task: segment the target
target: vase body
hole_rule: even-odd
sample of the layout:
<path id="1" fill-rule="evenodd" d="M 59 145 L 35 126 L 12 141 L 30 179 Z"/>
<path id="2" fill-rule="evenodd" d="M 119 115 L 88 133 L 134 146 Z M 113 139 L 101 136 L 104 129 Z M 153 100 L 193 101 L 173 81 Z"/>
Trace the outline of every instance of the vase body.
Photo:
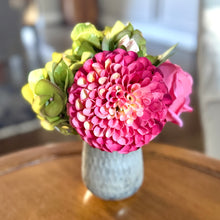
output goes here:
<path id="1" fill-rule="evenodd" d="M 85 184 L 88 189 L 95 195 L 105 200 L 117 200 L 124 199 L 133 195 L 140 187 L 143 181 L 143 160 L 142 149 L 126 154 L 120 154 L 116 152 L 111 153 L 99 150 L 89 146 L 85 141 L 83 145 L 82 158 L 82 177 Z"/>

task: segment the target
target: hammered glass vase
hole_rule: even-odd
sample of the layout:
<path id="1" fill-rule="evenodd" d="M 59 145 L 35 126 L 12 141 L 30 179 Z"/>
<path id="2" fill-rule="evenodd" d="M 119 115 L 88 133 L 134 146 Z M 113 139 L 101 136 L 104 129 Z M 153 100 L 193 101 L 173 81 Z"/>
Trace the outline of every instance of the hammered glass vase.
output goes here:
<path id="1" fill-rule="evenodd" d="M 127 154 L 121 154 L 117 152 L 110 153 L 94 148 L 90 146 L 85 142 L 83 143 L 82 160 L 82 177 L 85 184 L 88 189 L 96 196 L 102 199 L 107 200 L 119 200 L 127 198 L 133 195 L 139 189 L 142 184 L 143 180 L 143 175 L 144 171 L 143 164 L 143 156 L 141 148 L 136 151 L 131 152 Z"/>

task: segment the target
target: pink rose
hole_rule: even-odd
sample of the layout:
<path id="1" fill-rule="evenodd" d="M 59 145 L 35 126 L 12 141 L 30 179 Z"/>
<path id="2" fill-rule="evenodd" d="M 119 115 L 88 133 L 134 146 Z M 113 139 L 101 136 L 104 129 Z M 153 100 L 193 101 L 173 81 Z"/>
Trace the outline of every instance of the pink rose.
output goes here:
<path id="1" fill-rule="evenodd" d="M 170 95 L 173 101 L 171 105 L 169 106 L 167 116 L 166 118 L 167 120 L 179 125 L 181 128 L 183 125 L 183 123 L 179 116 L 183 112 L 191 112 L 193 109 L 189 106 L 190 102 L 190 98 L 189 95 L 191 94 L 192 90 L 193 79 L 192 79 L 191 75 L 184 71 L 183 71 L 181 67 L 168 61 L 165 62 L 159 66 L 159 68 L 164 76 L 164 81 L 168 89 Z"/>

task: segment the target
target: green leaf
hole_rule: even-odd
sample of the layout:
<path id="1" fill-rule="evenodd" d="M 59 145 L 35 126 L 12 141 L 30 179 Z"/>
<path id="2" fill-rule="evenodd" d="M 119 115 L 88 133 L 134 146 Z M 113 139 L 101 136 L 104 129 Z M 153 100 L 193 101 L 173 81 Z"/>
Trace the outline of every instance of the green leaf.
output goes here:
<path id="1" fill-rule="evenodd" d="M 89 52 L 85 52 L 82 54 L 81 61 L 83 63 L 87 60 L 93 57 L 95 55 L 93 53 Z"/>
<path id="2" fill-rule="evenodd" d="M 97 30 L 93 24 L 86 22 L 88 23 L 80 23 L 75 26 L 71 34 L 71 37 L 73 41 L 80 40 L 81 42 L 86 41 L 90 42 L 91 44 L 100 49 L 101 48 L 100 39 L 104 38 L 102 32 Z"/>
<path id="3" fill-rule="evenodd" d="M 46 116 L 53 117 L 58 116 L 62 111 L 65 105 L 64 100 L 65 102 L 65 94 L 57 87 L 49 81 L 47 80 L 41 80 L 36 84 L 35 89 L 35 94 L 37 95 L 36 99 L 35 109 L 38 111 L 40 110 L 43 115 L 45 114 Z M 49 98 L 49 102 L 46 98 L 45 97 Z M 37 99 L 41 99 L 39 100 L 37 100 Z"/>
<path id="4" fill-rule="evenodd" d="M 76 71 L 81 67 L 84 65 L 80 62 L 77 62 L 73 64 L 70 66 L 70 68 L 72 71 Z"/>
<path id="5" fill-rule="evenodd" d="M 48 62 L 47 62 L 45 66 L 45 69 L 48 75 L 51 82 L 54 83 L 55 83 L 54 76 L 53 74 L 55 67 L 56 69 L 57 63 L 55 63 L 52 61 Z"/>
<path id="6" fill-rule="evenodd" d="M 104 36 L 109 34 L 111 32 L 112 28 L 113 27 L 107 26 L 106 25 L 103 31 L 103 34 Z"/>
<path id="7" fill-rule="evenodd" d="M 74 77 L 72 72 L 69 67 L 68 67 L 64 61 L 61 61 L 57 66 L 53 73 L 55 82 L 57 86 L 58 85 L 63 91 L 66 91 L 66 88 L 73 83 L 73 77 Z M 68 79 L 68 81 L 65 80 Z"/>
<path id="8" fill-rule="evenodd" d="M 46 70 L 44 69 L 38 69 L 31 71 L 29 74 L 28 79 L 29 85 L 31 90 L 34 91 L 35 87 L 35 86 L 38 82 L 38 81 L 42 79 L 46 79 L 48 75 Z"/>
<path id="9" fill-rule="evenodd" d="M 108 34 L 110 34 L 109 38 L 113 38 L 119 33 L 123 30 L 124 30 L 126 26 L 120 21 L 116 21 L 116 22 L 112 28 L 110 33 Z"/>
<path id="10" fill-rule="evenodd" d="M 175 44 L 162 54 L 157 56 L 148 55 L 146 56 L 151 62 L 154 66 L 158 66 L 164 62 L 171 56 L 175 53 L 173 52 L 176 47 L 179 44 Z"/>
<path id="11" fill-rule="evenodd" d="M 164 62 L 170 57 L 174 54 L 174 50 L 177 46 L 179 44 L 175 44 L 162 54 L 158 56 L 158 61 L 159 61 L 156 65 L 158 66 Z"/>
<path id="12" fill-rule="evenodd" d="M 146 58 L 148 58 L 154 66 L 155 65 L 156 65 L 158 61 L 158 56 L 147 55 Z"/>
<path id="13" fill-rule="evenodd" d="M 78 50 L 73 51 L 77 54 L 76 55 L 81 57 L 84 52 L 89 52 L 93 54 L 94 56 L 96 52 L 95 51 L 90 43 L 86 41 L 82 42 L 81 45 L 76 49 Z"/>
<path id="14" fill-rule="evenodd" d="M 60 53 L 54 52 L 52 55 L 52 61 L 56 62 L 54 63 L 58 63 L 62 60 L 62 56 L 64 56 Z"/>
<path id="15" fill-rule="evenodd" d="M 41 97 L 40 96 L 36 96 L 33 101 L 32 104 L 32 108 L 35 113 L 40 114 L 42 108 L 44 107 L 45 103 L 44 104 L 41 100 Z"/>
<path id="16" fill-rule="evenodd" d="M 119 41 L 120 39 L 126 35 L 130 36 L 129 37 L 129 39 L 132 35 L 132 33 L 134 29 L 131 23 L 128 23 L 127 26 L 125 26 L 123 30 L 118 33 L 115 37 L 115 41 Z"/>
<path id="17" fill-rule="evenodd" d="M 106 36 L 103 38 L 102 45 L 102 50 L 105 51 L 109 51 L 110 50 L 110 46 L 111 42 L 110 41 L 111 39 L 107 37 L 109 36 Z"/>
<path id="18" fill-rule="evenodd" d="M 63 98 L 58 95 L 56 93 L 53 98 L 55 100 L 51 102 L 43 109 L 43 110 L 47 116 L 52 117 L 58 116 L 62 111 L 64 106 L 64 104 L 62 99 Z"/>
<path id="19" fill-rule="evenodd" d="M 72 46 L 73 54 L 77 54 L 77 50 L 78 52 L 80 45 L 81 47 L 81 41 L 77 40 L 75 40 L 74 42 L 73 40 Z"/>
<path id="20" fill-rule="evenodd" d="M 117 21 L 112 28 L 110 27 L 106 27 L 104 30 L 104 35 L 105 35 L 102 41 L 102 50 L 105 51 L 111 51 L 115 49 L 114 42 L 115 38 L 120 32 L 124 30 L 125 26 L 121 21 Z"/>

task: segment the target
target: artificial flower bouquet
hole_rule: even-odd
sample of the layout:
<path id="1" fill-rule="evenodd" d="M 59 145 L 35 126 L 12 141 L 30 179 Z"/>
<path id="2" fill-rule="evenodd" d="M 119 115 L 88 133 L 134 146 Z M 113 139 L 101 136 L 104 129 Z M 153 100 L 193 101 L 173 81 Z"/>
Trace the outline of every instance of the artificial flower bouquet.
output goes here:
<path id="1" fill-rule="evenodd" d="M 113 27 L 106 27 L 101 31 L 97 30 L 92 23 L 81 23 L 76 25 L 71 33 L 72 47 L 62 53 L 53 53 L 52 60 L 46 64 L 44 68 L 31 71 L 28 77 L 28 83 L 22 89 L 22 93 L 25 99 L 32 105 L 32 109 L 40 120 L 43 127 L 48 130 L 56 129 L 66 135 L 79 134 L 83 140 L 93 147 L 104 151 L 111 152 L 115 151 L 124 154 L 134 151 L 148 143 L 160 133 L 167 122 L 173 122 L 182 127 L 180 116 L 181 112 L 189 112 L 193 110 L 189 105 L 193 82 L 192 77 L 179 66 L 167 60 L 173 53 L 175 45 L 162 54 L 157 56 L 147 55 L 146 41 L 139 30 L 134 29 L 131 23 L 125 25 L 118 20 Z"/>

